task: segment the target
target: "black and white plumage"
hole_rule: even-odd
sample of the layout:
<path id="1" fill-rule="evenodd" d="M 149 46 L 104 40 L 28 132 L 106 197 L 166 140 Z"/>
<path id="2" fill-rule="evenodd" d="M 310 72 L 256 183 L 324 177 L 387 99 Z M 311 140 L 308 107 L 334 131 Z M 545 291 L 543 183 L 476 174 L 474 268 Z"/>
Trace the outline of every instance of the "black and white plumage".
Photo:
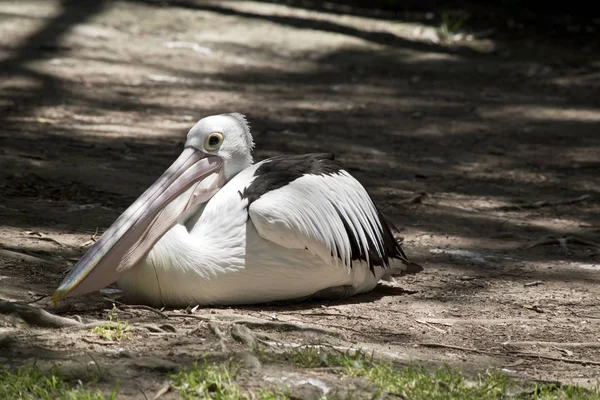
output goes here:
<path id="1" fill-rule="evenodd" d="M 354 261 L 360 260 L 366 263 L 373 273 L 375 266 L 390 268 L 390 258 L 407 261 L 400 244 L 394 237 L 387 223 L 378 210 L 361 184 L 343 169 L 342 165 L 334 160 L 333 154 L 325 153 L 273 157 L 262 162 L 255 172 L 253 181 L 241 194 L 242 199 L 248 198 L 252 219 L 262 237 L 288 247 L 301 246 L 325 259 L 331 256 L 340 259 L 346 268 L 351 268 Z M 265 194 L 268 200 L 273 197 L 284 207 L 279 207 L 266 218 L 260 206 L 252 207 L 253 202 L 260 199 Z M 268 232 L 278 229 L 282 232 L 292 236 L 287 240 L 268 237 Z M 273 218 L 279 219 L 284 226 L 279 228 Z"/>
<path id="2" fill-rule="evenodd" d="M 123 214 L 142 215 L 137 219 L 120 217 L 121 223 L 107 232 L 110 238 L 86 259 L 86 254 L 56 292 L 55 300 L 71 292 L 79 294 L 98 289 L 109 280 L 117 281 L 130 301 L 158 305 L 182 306 L 192 304 L 245 304 L 312 297 L 325 298 L 343 297 L 372 290 L 379 280 L 407 272 L 408 261 L 389 224 L 374 204 L 364 187 L 344 169 L 331 154 L 311 154 L 273 157 L 253 165 L 250 154 L 253 142 L 244 118 L 237 113 L 202 118 L 189 133 L 185 152 L 157 183 Z M 201 180 L 193 177 L 183 183 L 179 191 L 164 201 L 155 200 L 175 184 L 160 180 L 171 175 L 176 184 L 188 174 L 179 164 L 194 158 L 198 158 L 190 168 L 202 163 L 198 169 Z M 102 266 L 107 256 L 117 268 Z M 110 279 L 98 273 L 98 269 L 111 271 Z M 141 208 L 150 208 L 154 213 L 147 217 L 148 211 Z M 418 272 L 418 268 L 408 268 L 408 272 Z M 204 159 L 218 159 L 209 164 Z M 222 138 L 217 145 L 214 136 Z"/>

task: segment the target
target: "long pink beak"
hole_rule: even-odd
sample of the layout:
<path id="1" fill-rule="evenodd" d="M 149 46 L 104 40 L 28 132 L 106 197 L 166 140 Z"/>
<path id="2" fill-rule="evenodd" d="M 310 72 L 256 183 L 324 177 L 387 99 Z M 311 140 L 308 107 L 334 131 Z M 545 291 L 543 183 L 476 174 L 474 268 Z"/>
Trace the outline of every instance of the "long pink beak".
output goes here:
<path id="1" fill-rule="evenodd" d="M 223 163 L 221 157 L 209 156 L 193 148 L 186 148 L 178 158 L 157 181 L 144 192 L 108 229 L 102 236 L 77 263 L 61 283 L 53 295 L 53 299 L 55 306 L 64 296 L 86 294 L 103 288 L 115 282 L 142 259 L 165 233 L 178 222 L 178 218 L 187 210 L 196 205 L 207 202 L 224 184 Z"/>

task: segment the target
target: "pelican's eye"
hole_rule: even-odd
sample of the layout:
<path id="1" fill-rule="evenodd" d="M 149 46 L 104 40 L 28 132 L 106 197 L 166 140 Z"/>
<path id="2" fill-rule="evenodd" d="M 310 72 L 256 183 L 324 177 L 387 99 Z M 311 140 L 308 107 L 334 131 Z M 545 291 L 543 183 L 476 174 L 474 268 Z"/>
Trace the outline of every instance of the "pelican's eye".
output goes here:
<path id="1" fill-rule="evenodd" d="M 207 136 L 204 143 L 204 148 L 209 151 L 213 151 L 218 149 L 222 144 L 223 140 L 223 136 L 222 133 L 218 132 L 214 132 Z"/>

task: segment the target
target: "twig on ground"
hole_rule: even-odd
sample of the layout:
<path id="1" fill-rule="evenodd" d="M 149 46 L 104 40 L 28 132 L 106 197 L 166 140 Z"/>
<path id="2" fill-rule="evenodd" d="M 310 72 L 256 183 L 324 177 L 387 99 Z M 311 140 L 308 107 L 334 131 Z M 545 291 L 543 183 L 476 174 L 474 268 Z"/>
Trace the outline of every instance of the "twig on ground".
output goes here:
<path id="1" fill-rule="evenodd" d="M 103 297 L 103 299 L 109 302 L 117 304 L 120 307 L 128 309 L 139 309 L 149 311 L 154 313 L 166 319 L 170 318 L 169 317 L 169 316 L 161 311 L 149 306 L 143 305 L 131 305 L 127 304 L 105 297 Z"/>
<path id="2" fill-rule="evenodd" d="M 167 393 L 171 390 L 171 387 L 169 383 L 167 383 L 161 387 L 157 392 L 153 398 L 152 400 L 157 400 L 161 397 Z"/>
<path id="3" fill-rule="evenodd" d="M 534 281 L 532 282 L 526 283 L 525 282 L 524 287 L 530 287 L 535 286 L 542 285 L 545 283 L 542 281 Z"/>
<path id="4" fill-rule="evenodd" d="M 433 325 L 432 323 L 426 321 L 415 319 L 416 322 L 424 325 L 439 332 L 443 333 L 447 333 L 446 331 Z"/>
<path id="5" fill-rule="evenodd" d="M 374 320 L 368 317 L 357 315 L 347 315 L 335 313 L 321 312 L 312 312 L 308 313 L 289 311 L 279 312 L 279 314 L 283 315 L 287 315 L 310 316 L 327 316 L 340 317 L 348 319 L 353 319 Z"/>
<path id="6" fill-rule="evenodd" d="M 512 346 L 542 346 L 553 347 L 562 350 L 558 347 L 569 348 L 600 348 L 600 342 L 555 342 L 533 341 L 512 341 L 503 343 L 503 345 Z"/>
<path id="7" fill-rule="evenodd" d="M 138 389 L 142 394 L 145 400 L 149 400 L 148 396 L 146 394 L 142 388 L 140 387 L 138 387 Z"/>
<path id="8" fill-rule="evenodd" d="M 600 319 L 600 315 L 599 315 L 579 314 L 572 310 L 570 310 L 572 314 L 578 317 L 583 318 L 596 319 Z"/>
<path id="9" fill-rule="evenodd" d="M 103 341 L 93 340 L 85 337 L 81 337 L 80 340 L 86 343 L 92 344 L 103 345 L 101 346 L 117 344 L 119 343 L 115 341 Z"/>
<path id="10" fill-rule="evenodd" d="M 537 358 L 568 363 L 584 365 L 593 365 L 600 366 L 600 361 L 587 360 L 581 359 L 572 359 L 560 357 L 556 357 L 537 354 L 533 353 L 511 352 L 512 355 L 515 355 L 520 357 Z"/>
<path id="11" fill-rule="evenodd" d="M 359 329 L 357 329 L 345 326 L 334 324 L 333 323 L 321 324 L 317 322 L 312 322 L 312 323 L 321 327 L 325 326 L 336 328 L 342 330 L 347 330 L 360 334 L 364 333 Z M 297 323 L 301 324 L 303 326 L 308 327 L 308 325 L 304 325 L 304 322 L 300 320 L 296 319 L 283 320 L 276 318 L 275 317 L 275 321 L 281 322 L 284 323 L 293 323 L 291 324 Z M 339 336 L 340 335 L 338 332 L 332 331 Z M 322 328 L 318 328 L 316 329 L 320 329 Z M 303 329 L 306 330 L 308 329 Z"/>
<path id="12" fill-rule="evenodd" d="M 397 203 L 401 204 L 417 204 L 422 203 L 423 199 L 427 197 L 427 193 L 425 192 L 421 192 L 419 193 L 414 195 L 408 198 L 402 200 Z"/>
<path id="13" fill-rule="evenodd" d="M 79 248 L 82 248 L 87 247 L 91 245 L 97 241 L 98 228 L 96 228 L 96 230 L 94 234 L 90 236 L 90 239 L 79 246 Z"/>
<path id="14" fill-rule="evenodd" d="M 70 247 L 70 246 L 59 241 L 41 232 L 35 231 L 27 231 L 26 234 L 30 236 L 32 236 L 36 239 L 40 240 L 53 242 L 53 243 L 57 244 L 62 247 Z"/>
<path id="15" fill-rule="evenodd" d="M 130 325 L 129 328 L 134 331 L 137 330 L 147 330 L 148 332 L 157 333 L 171 333 L 173 332 L 168 332 L 160 327 L 156 325 L 152 324 L 142 324 L 138 325 Z M 109 323 L 111 322 L 106 322 Z"/>
<path id="16" fill-rule="evenodd" d="M 29 304 L 33 304 L 38 302 L 48 297 L 48 295 L 39 295 L 39 296 L 34 299 L 26 303 Z"/>
<path id="17" fill-rule="evenodd" d="M 598 244 L 582 239 L 576 236 L 569 236 L 561 238 L 551 236 L 546 238 L 536 241 L 525 246 L 523 249 L 529 249 L 540 246 L 549 245 L 560 245 L 565 251 L 569 252 L 567 244 L 572 244 L 599 248 L 600 247 Z"/>
<path id="18" fill-rule="evenodd" d="M 460 346 L 451 345 L 447 345 L 439 343 L 420 343 L 419 346 L 431 348 L 443 348 L 463 351 L 489 355 L 501 355 L 498 353 L 490 352 L 473 348 L 469 348 Z"/>
<path id="19" fill-rule="evenodd" d="M 530 203 L 525 203 L 506 206 L 500 207 L 501 210 L 506 211 L 525 209 L 537 209 L 545 207 L 563 205 L 570 205 L 585 201 L 592 197 L 590 196 L 592 195 L 586 194 L 575 198 L 571 198 L 562 200 L 552 201 L 543 200 Z"/>

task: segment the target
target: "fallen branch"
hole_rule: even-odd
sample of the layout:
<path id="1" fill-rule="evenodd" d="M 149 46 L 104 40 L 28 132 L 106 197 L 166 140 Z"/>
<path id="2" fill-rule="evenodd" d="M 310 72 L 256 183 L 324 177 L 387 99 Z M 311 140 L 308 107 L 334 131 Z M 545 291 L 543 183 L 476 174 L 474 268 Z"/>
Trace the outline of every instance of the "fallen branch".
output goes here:
<path id="1" fill-rule="evenodd" d="M 22 303 L 5 301 L 0 301 L 0 314 L 16 314 L 24 321 L 28 324 L 34 326 L 52 328 L 61 328 L 79 326 L 83 325 L 81 322 L 68 318 L 58 316 L 50 313 L 42 309 L 30 306 Z"/>

